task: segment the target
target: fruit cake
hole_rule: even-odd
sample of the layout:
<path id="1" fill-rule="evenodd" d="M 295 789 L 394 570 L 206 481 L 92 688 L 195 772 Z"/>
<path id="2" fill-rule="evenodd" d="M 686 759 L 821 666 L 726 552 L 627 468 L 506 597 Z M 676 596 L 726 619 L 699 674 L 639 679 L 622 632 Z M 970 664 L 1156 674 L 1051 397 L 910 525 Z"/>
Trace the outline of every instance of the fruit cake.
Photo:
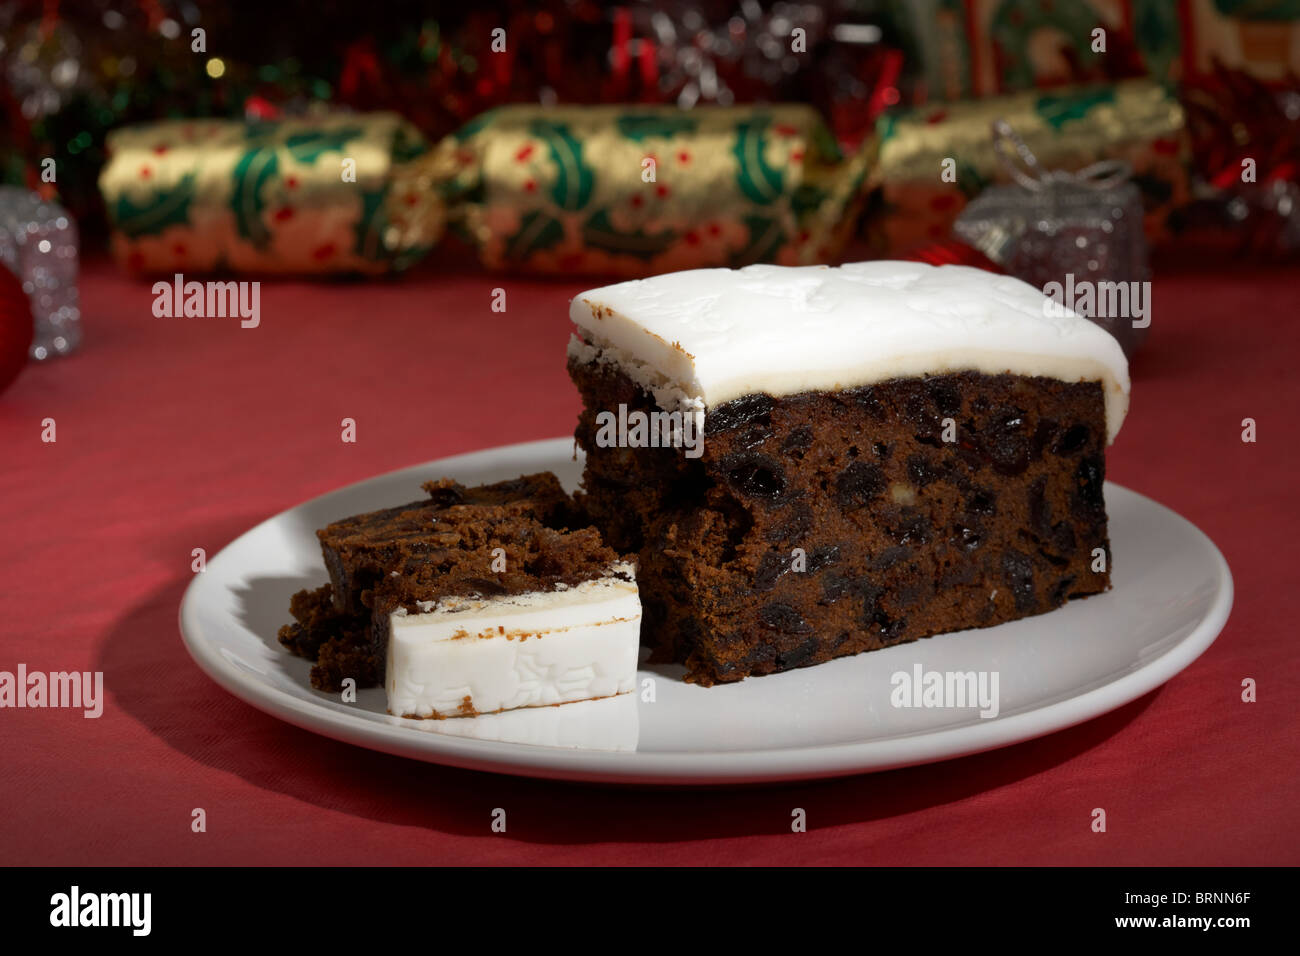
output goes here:
<path id="1" fill-rule="evenodd" d="M 1054 314 L 1041 292 L 1018 280 L 966 267 L 871 261 L 832 268 L 761 266 L 681 272 L 599 288 L 574 298 L 568 368 L 585 404 L 574 436 L 586 455 L 579 503 L 613 549 L 639 554 L 638 579 L 645 621 L 642 634 L 657 660 L 684 663 L 689 681 L 707 685 L 778 672 L 955 630 L 985 627 L 1050 610 L 1109 588 L 1110 555 L 1103 488 L 1106 450 L 1127 412 L 1129 384 L 1124 352 L 1110 334 L 1074 313 Z M 681 447 L 650 447 L 608 424 L 654 413 L 681 413 Z M 702 436 L 702 447 L 690 447 L 691 428 Z"/>
<path id="2" fill-rule="evenodd" d="M 364 596 L 386 570 L 414 555 L 436 556 L 459 542 L 459 533 L 483 528 L 509 517 L 529 517 L 549 525 L 561 526 L 567 521 L 571 500 L 552 473 L 546 472 L 470 488 L 449 479 L 426 482 L 422 487 L 429 496 L 426 500 L 346 518 L 316 532 L 330 577 L 335 608 L 350 614 L 362 613 L 367 605 Z"/>
<path id="3" fill-rule="evenodd" d="M 550 472 L 468 489 L 449 479 L 424 484 L 431 499 L 342 519 L 317 532 L 332 581 L 294 595 L 289 608 L 295 622 L 280 629 L 279 640 L 291 652 L 315 661 L 310 680 L 318 690 L 339 691 L 348 677 L 361 687 L 385 684 L 391 713 L 411 717 L 463 716 L 609 696 L 630 691 L 635 683 L 640 614 L 634 564 L 606 546 L 595 528 L 567 529 L 577 523 L 571 500 Z"/>

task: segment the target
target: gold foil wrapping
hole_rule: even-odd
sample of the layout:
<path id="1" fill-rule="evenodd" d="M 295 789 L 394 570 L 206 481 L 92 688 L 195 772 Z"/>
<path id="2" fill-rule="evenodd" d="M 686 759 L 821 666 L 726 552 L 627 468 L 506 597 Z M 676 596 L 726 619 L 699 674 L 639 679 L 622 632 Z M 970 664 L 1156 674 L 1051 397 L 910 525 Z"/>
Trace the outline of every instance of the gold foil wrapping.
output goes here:
<path id="1" fill-rule="evenodd" d="M 599 106 L 564 108 L 507 107 L 488 112 L 412 166 L 424 174 L 423 188 L 437 190 L 445 198 L 452 223 L 477 249 L 488 268 L 540 272 L 641 275 L 708 266 L 738 266 L 760 261 L 795 264 L 826 261 L 836 255 L 851 227 L 873 156 L 871 147 L 845 158 L 815 110 L 800 106 L 677 109 L 660 107 Z"/>
<path id="2" fill-rule="evenodd" d="M 232 271 L 266 273 L 381 272 L 400 267 L 426 250 L 409 242 L 404 210 L 422 209 L 423 197 L 394 193 L 393 171 L 428 148 L 413 126 L 393 113 L 345 114 L 257 123 L 217 120 L 175 120 L 122 128 L 108 136 L 110 158 L 101 175 L 100 186 L 114 230 L 110 245 L 117 260 L 131 271 L 152 273 Z M 436 226 L 426 222 L 425 236 Z"/>
<path id="3" fill-rule="evenodd" d="M 738 266 L 761 261 L 800 265 L 832 259 L 853 227 L 874 153 L 870 146 L 846 158 L 816 112 L 801 106 L 679 109 L 658 107 L 506 107 L 488 112 L 428 151 L 412 128 L 391 114 L 346 115 L 262 124 L 182 120 L 121 129 L 110 136 L 112 158 L 100 181 L 115 229 L 112 245 L 119 260 L 134 271 L 379 272 L 403 266 L 434 247 L 449 226 L 468 239 L 489 268 L 535 272 L 640 275 L 701 266 Z M 355 183 L 343 175 L 351 160 Z"/>
<path id="4" fill-rule="evenodd" d="M 1159 237 L 1166 214 L 1188 197 L 1183 110 L 1163 86 L 1133 80 L 1122 84 L 941 105 L 882 120 L 877 137 L 845 156 L 815 110 L 797 105 L 677 108 L 647 106 L 505 107 L 487 112 L 431 149 L 411 126 L 393 114 L 341 114 L 264 123 L 202 120 L 169 121 L 121 129 L 110 135 L 111 158 L 100 179 L 113 226 L 112 251 L 128 269 L 147 272 L 377 273 L 401 268 L 427 254 L 450 228 L 467 239 L 490 269 L 526 272 L 637 276 L 689 268 L 769 262 L 793 265 L 834 261 L 854 228 L 865 196 L 874 188 L 869 226 L 879 255 L 896 255 L 926 241 L 946 239 L 966 200 L 1007 177 L 992 148 L 991 120 L 1006 118 L 1048 169 L 1076 170 L 1102 158 L 1129 160 L 1143 196 L 1148 236 Z"/>
<path id="5" fill-rule="evenodd" d="M 990 128 L 994 119 L 1004 118 L 1032 150 L 1044 168 L 1074 171 L 1102 159 L 1121 159 L 1133 164 L 1134 180 L 1143 196 L 1146 231 L 1151 239 L 1162 237 L 1167 214 L 1190 197 L 1183 109 L 1170 92 L 1156 82 L 1137 80 L 1091 88 L 1028 92 L 1005 97 L 941 104 L 881 120 L 879 164 L 871 182 L 877 189 L 870 226 L 875 246 L 884 253 L 899 253 L 926 242 L 949 238 L 952 224 L 966 203 L 990 184 L 1010 181 L 994 150 Z"/>

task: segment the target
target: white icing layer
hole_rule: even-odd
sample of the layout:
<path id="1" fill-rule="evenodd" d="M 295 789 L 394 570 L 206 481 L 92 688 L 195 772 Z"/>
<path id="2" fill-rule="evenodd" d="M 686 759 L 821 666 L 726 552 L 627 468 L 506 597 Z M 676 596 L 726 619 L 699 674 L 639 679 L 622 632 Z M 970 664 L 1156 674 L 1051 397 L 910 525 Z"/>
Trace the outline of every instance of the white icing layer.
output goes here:
<path id="1" fill-rule="evenodd" d="M 631 573 L 631 565 L 615 564 L 607 576 L 560 590 L 492 598 L 458 597 L 421 605 L 417 614 L 399 609 L 391 615 L 385 684 L 389 712 L 397 716 L 450 717 L 473 712 L 483 714 L 523 707 L 542 706 L 627 693 L 635 688 L 641 610 L 637 585 L 616 575 Z"/>
<path id="2" fill-rule="evenodd" d="M 1069 382 L 1098 381 L 1104 387 L 1109 441 L 1118 433 L 1128 408 L 1129 383 L 1127 362 L 1117 341 L 1102 328 L 1068 310 L 1052 310 L 1053 302 L 1026 282 L 969 267 L 880 260 L 832 267 L 750 266 L 739 270 L 717 269 L 690 270 L 620 283 L 585 292 L 572 301 L 571 316 L 583 338 L 570 342 L 570 353 L 580 360 L 614 362 L 651 393 L 664 409 L 712 407 L 753 392 L 775 396 L 858 387 L 892 379 L 963 371 L 1049 377 Z"/>

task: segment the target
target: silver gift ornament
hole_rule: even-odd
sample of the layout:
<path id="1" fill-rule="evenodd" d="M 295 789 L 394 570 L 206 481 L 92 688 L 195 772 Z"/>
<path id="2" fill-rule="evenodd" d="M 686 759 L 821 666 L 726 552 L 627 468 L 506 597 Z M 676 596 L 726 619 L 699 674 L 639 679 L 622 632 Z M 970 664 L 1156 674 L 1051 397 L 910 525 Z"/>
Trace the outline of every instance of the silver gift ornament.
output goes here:
<path id="1" fill-rule="evenodd" d="M 78 294 L 78 233 L 74 220 L 60 204 L 40 198 L 38 194 L 16 187 L 0 187 L 0 262 L 18 277 L 30 301 L 34 325 L 34 337 L 29 356 L 37 361 L 72 352 L 81 342 L 80 312 Z"/>
<path id="2" fill-rule="evenodd" d="M 1130 180 L 1133 167 L 1120 160 L 1104 160 L 1075 172 L 1044 170 L 1032 152 L 1005 120 L 993 122 L 993 146 L 1014 183 L 989 187 L 965 207 L 954 225 L 955 235 L 1003 267 L 1007 272 L 1053 295 L 1057 290 L 1070 290 L 1063 303 L 1109 331 L 1130 357 L 1145 339 L 1150 321 L 1150 290 L 1148 257 L 1140 192 Z"/>

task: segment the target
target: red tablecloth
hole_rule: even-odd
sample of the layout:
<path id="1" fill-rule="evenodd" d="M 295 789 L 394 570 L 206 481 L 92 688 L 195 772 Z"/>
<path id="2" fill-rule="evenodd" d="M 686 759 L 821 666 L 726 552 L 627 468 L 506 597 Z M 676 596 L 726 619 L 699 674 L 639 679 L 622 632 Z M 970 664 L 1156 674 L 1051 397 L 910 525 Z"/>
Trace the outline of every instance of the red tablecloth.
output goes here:
<path id="1" fill-rule="evenodd" d="M 385 283 L 263 283 L 261 328 L 243 331 L 234 320 L 155 318 L 150 284 L 128 280 L 106 263 L 91 263 L 83 278 L 86 344 L 75 357 L 28 369 L 0 399 L 0 635 L 0 670 L 103 670 L 107 700 L 100 720 L 65 710 L 0 710 L 0 862 L 56 864 L 251 863 L 596 863 L 1207 864 L 1300 863 L 1300 736 L 1297 732 L 1297 435 L 1297 274 L 1240 265 L 1158 274 L 1152 339 L 1134 367 L 1133 410 L 1109 458 L 1109 477 L 1168 505 L 1200 526 L 1222 549 L 1236 577 L 1236 604 L 1224 633 L 1203 657 L 1161 689 L 1111 715 L 1031 743 L 945 763 L 824 783 L 725 791 L 639 791 L 533 781 L 426 765 L 333 742 L 268 717 L 220 690 L 186 656 L 175 623 L 195 546 L 213 553 L 250 526 L 313 495 L 399 467 L 476 448 L 571 433 L 579 403 L 563 369 L 567 300 L 585 284 L 428 272 Z M 358 421 L 357 444 L 338 440 L 342 417 Z M 808 833 L 789 833 L 794 806 L 808 811 Z M 508 809 L 508 833 L 490 832 L 494 807 Z M 1092 808 L 1107 809 L 1108 833 L 1090 831 Z M 1241 703 L 1241 681 L 1258 680 L 1258 703 Z M 1258 421 L 1258 443 L 1240 441 L 1244 417 Z M 507 289 L 507 312 L 490 311 L 493 288 Z M 191 833 L 191 810 L 206 810 L 207 833 Z M 57 443 L 40 441 L 44 418 L 57 420 Z"/>

